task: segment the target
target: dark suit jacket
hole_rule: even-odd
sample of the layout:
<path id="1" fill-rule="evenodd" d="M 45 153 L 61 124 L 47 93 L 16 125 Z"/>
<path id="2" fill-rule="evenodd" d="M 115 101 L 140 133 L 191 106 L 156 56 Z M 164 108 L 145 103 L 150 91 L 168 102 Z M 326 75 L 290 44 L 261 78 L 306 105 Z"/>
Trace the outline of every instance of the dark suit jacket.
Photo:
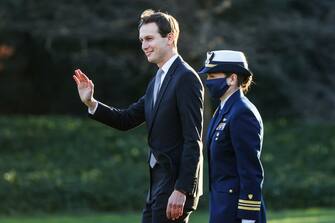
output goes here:
<path id="1" fill-rule="evenodd" d="M 203 86 L 198 76 L 190 66 L 179 57 L 173 63 L 165 77 L 160 90 L 154 107 L 152 107 L 153 101 L 154 78 L 149 82 L 145 95 L 126 109 L 119 109 L 107 106 L 100 103 L 95 113 L 91 118 L 115 128 L 122 130 L 127 130 L 146 122 L 148 133 L 148 143 L 151 150 L 157 159 L 162 180 L 160 183 L 151 182 L 152 185 L 156 185 L 154 196 L 165 195 L 163 203 L 167 202 L 167 196 L 171 195 L 172 191 L 175 189 L 185 192 L 189 201 L 185 202 L 195 209 L 199 197 L 202 193 L 202 171 L 203 167 L 202 144 L 203 112 Z"/>
<path id="2" fill-rule="evenodd" d="M 210 223 L 234 222 L 240 222 L 240 219 L 245 219 L 256 220 L 256 223 L 266 223 L 265 208 L 262 196 L 263 170 L 260 159 L 263 137 L 263 125 L 261 117 L 255 106 L 238 90 L 227 100 L 221 111 L 217 110 L 209 125 L 206 142 L 208 151 L 211 198 Z"/>

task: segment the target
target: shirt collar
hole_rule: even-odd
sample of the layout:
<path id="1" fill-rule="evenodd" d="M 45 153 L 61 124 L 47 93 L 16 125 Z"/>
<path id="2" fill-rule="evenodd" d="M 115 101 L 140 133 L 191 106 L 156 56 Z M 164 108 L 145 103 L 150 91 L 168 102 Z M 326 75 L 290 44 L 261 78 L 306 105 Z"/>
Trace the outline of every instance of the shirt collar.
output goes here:
<path id="1" fill-rule="evenodd" d="M 167 74 L 168 71 L 171 66 L 176 59 L 179 55 L 180 54 L 176 54 L 174 55 L 163 65 L 161 69 L 164 71 L 164 74 Z"/>

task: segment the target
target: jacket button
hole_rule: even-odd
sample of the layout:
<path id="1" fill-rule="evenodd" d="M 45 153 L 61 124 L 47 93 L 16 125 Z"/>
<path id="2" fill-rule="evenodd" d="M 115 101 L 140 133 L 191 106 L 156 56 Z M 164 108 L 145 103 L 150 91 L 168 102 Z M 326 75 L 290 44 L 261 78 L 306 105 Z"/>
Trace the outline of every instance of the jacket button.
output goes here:
<path id="1" fill-rule="evenodd" d="M 233 190 L 231 189 L 229 189 L 229 193 L 233 193 Z"/>

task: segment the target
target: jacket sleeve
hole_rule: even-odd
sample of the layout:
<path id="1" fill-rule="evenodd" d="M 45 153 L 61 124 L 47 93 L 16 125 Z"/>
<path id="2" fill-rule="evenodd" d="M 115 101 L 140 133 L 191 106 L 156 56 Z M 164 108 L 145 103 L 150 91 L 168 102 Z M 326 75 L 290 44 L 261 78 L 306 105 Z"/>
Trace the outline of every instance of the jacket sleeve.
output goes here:
<path id="1" fill-rule="evenodd" d="M 178 83 L 176 92 L 177 96 L 177 104 L 182 126 L 183 140 L 183 147 L 178 176 L 176 180 L 175 189 L 186 193 L 193 196 L 198 186 L 202 188 L 202 179 L 198 179 L 198 176 L 202 177 L 202 140 L 203 118 L 203 99 L 204 95 L 202 83 L 196 74 L 191 72 L 186 73 L 183 73 Z"/>
<path id="2" fill-rule="evenodd" d="M 263 179 L 263 170 L 260 159 L 261 149 L 262 145 L 263 131 L 262 122 L 256 118 L 252 111 L 246 108 L 243 108 L 232 117 L 232 121 L 230 127 L 233 147 L 236 154 L 238 172 L 240 180 L 240 189 L 237 214 L 238 218 L 242 219 L 259 220 L 262 198 L 261 194 Z"/>
<path id="3" fill-rule="evenodd" d="M 128 130 L 142 124 L 145 120 L 144 103 L 145 95 L 136 102 L 131 105 L 126 109 L 119 109 L 112 107 L 110 107 L 104 104 L 99 102 L 97 109 L 93 115 L 89 114 L 89 118 L 90 117 L 95 120 L 120 130 Z"/>

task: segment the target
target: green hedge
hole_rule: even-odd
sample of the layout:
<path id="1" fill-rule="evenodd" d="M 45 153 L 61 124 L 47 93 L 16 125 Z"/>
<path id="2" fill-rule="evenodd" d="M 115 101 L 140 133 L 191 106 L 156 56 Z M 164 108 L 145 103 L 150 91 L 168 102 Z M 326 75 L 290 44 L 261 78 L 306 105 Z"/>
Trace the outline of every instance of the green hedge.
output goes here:
<path id="1" fill-rule="evenodd" d="M 96 210 L 100 211 L 117 210 L 138 210 L 143 206 L 146 194 L 148 181 L 146 136 L 145 129 L 141 127 L 126 133 L 115 130 L 85 118 L 59 117 L 0 117 L 0 212 L 7 213 L 39 211 L 48 212 L 80 210 Z M 333 162 L 335 141 L 332 134 L 335 130 L 335 124 L 307 124 L 282 120 L 274 123 L 267 123 L 265 127 L 265 138 L 262 158 L 266 175 L 264 186 L 267 206 L 271 208 L 302 208 L 310 206 L 335 206 L 335 162 Z M 207 208 L 208 195 L 206 193 L 201 200 L 200 207 Z M 205 186 L 207 179 L 207 174 L 205 174 Z"/>
<path id="2" fill-rule="evenodd" d="M 335 206 L 335 164 L 334 160 L 335 154 L 335 123 L 313 123 L 291 122 L 284 119 L 274 123 L 267 123 L 265 127 L 265 138 L 262 157 L 265 171 L 265 194 L 268 206 L 275 208 L 291 208 L 320 207 Z"/>
<path id="3" fill-rule="evenodd" d="M 61 210 L 85 209 L 102 210 L 119 210 L 139 208 L 143 205 L 145 194 L 147 187 L 146 183 L 148 178 L 145 162 L 146 158 L 146 136 L 140 128 L 127 134 L 111 129 L 88 119 L 82 119 L 66 117 L 24 117 L 12 118 L 0 118 L 0 201 L 0 211 L 5 212 L 18 211 L 22 212 L 35 210 L 51 212 Z"/>

